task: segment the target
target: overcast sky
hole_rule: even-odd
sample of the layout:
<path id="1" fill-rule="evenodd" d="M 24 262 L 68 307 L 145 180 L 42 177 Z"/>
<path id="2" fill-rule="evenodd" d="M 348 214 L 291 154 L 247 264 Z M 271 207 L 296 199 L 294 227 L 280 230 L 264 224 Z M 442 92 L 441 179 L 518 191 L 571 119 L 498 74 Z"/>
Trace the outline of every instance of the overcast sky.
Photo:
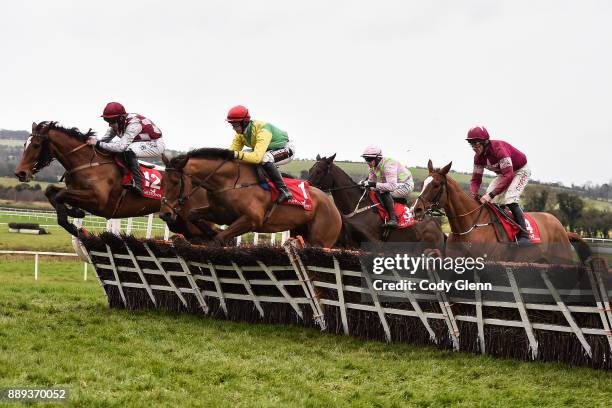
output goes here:
<path id="1" fill-rule="evenodd" d="M 492 137 L 506 140 L 527 154 L 534 179 L 569 183 L 606 182 L 612 178 L 610 159 L 612 132 L 612 1 L 382 1 L 130 1 L 21 1 L 0 3 L 0 129 L 29 129 L 32 121 L 56 120 L 65 125 L 105 132 L 105 123 L 98 117 L 107 101 L 120 101 L 130 111 L 146 115 L 162 129 L 168 148 L 184 150 L 194 147 L 230 145 L 232 130 L 223 120 L 230 106 L 246 104 L 254 118 L 267 121 L 289 132 L 301 159 L 337 152 L 340 159 L 357 160 L 365 145 L 379 144 L 385 154 L 399 159 L 409 166 L 425 166 L 429 157 L 439 166 L 452 160 L 454 170 L 471 171 L 472 152 L 464 140 L 467 130 L 478 123 L 487 127 Z"/>

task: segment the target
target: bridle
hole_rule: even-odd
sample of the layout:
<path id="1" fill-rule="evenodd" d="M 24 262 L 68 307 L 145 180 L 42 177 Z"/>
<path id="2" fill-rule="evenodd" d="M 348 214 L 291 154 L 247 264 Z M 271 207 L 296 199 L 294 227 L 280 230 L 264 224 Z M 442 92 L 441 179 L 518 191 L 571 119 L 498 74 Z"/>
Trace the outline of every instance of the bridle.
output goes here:
<path id="1" fill-rule="evenodd" d="M 172 171 L 180 174 L 179 185 L 179 191 L 178 198 L 175 205 L 171 205 L 166 196 L 163 196 L 161 200 L 161 204 L 166 206 L 170 209 L 174 216 L 179 216 L 178 212 L 179 212 L 185 203 L 199 188 L 203 188 L 211 195 L 219 194 L 226 191 L 250 187 L 254 185 L 258 185 L 258 182 L 246 184 L 238 184 L 240 176 L 240 162 L 237 160 L 223 159 L 216 168 L 203 179 L 199 179 L 191 174 L 184 173 L 182 168 L 178 168 L 166 167 L 165 172 Z M 214 190 L 208 182 L 221 168 L 226 162 L 233 161 L 236 165 L 236 177 L 232 186 Z M 184 195 L 185 185 L 182 177 L 188 177 L 192 182 L 192 187 L 190 192 Z"/>
<path id="2" fill-rule="evenodd" d="M 41 151 L 38 155 L 37 161 L 32 168 L 32 173 L 35 174 L 50 164 L 55 159 L 50 149 L 49 144 L 52 143 L 48 133 L 42 133 L 34 131 L 30 135 L 29 140 L 34 137 L 38 137 L 42 140 L 41 147 Z M 98 152 L 94 146 L 92 156 L 90 159 L 88 164 L 78 166 L 68 171 L 63 175 L 71 174 L 84 169 L 92 167 L 100 166 L 100 165 L 113 163 L 113 161 L 93 162 L 94 158 L 99 154 L 105 156 L 102 152 Z M 83 143 L 63 154 L 58 151 L 55 153 L 67 162 L 67 158 L 72 154 L 89 145 Z M 48 155 L 50 160 L 41 162 L 39 159 L 45 149 L 49 150 Z"/>
<path id="3" fill-rule="evenodd" d="M 438 216 L 446 216 L 448 220 L 463 218 L 479 210 L 478 214 L 475 219 L 478 220 L 484 209 L 485 205 L 481 203 L 479 206 L 466 213 L 454 216 L 449 216 L 445 214 L 440 207 L 440 201 L 445 191 L 446 193 L 446 201 L 449 202 L 448 183 L 445 175 L 440 175 L 444 178 L 440 189 L 425 211 L 423 217 L 427 215 Z M 475 229 L 478 228 L 493 225 L 493 221 L 486 223 L 474 223 L 468 230 L 461 232 L 455 232 L 451 231 L 451 234 L 459 236 L 467 235 Z M 415 207 L 419 200 L 424 203 L 425 201 L 422 197 L 422 193 L 416 198 Z"/>

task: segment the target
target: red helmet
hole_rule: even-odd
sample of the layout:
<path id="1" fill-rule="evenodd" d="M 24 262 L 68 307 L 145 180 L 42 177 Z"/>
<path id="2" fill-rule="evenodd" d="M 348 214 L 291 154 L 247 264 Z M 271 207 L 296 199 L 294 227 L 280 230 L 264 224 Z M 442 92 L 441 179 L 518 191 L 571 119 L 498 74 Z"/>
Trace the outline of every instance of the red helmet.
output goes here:
<path id="1" fill-rule="evenodd" d="M 227 122 L 237 122 L 248 121 L 250 120 L 250 116 L 249 112 L 247 108 L 241 105 L 237 105 L 230 109 L 227 115 Z"/>
<path id="2" fill-rule="evenodd" d="M 485 127 L 479 126 L 480 127 L 475 127 L 469 130 L 467 136 L 467 140 L 479 139 L 480 140 L 489 140 L 489 134 Z"/>
<path id="3" fill-rule="evenodd" d="M 113 118 L 128 114 L 127 113 L 123 105 L 117 102 L 111 102 L 106 105 L 106 106 L 101 117 L 106 118 Z"/>

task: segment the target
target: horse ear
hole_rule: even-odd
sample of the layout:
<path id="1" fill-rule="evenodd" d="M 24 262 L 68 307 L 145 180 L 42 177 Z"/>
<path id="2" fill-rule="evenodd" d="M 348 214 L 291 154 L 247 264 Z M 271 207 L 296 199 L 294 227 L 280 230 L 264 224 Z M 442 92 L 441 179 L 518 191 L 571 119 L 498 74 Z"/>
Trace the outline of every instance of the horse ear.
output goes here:
<path id="1" fill-rule="evenodd" d="M 336 153 L 333 154 L 333 155 L 328 158 L 329 163 L 330 162 L 333 162 L 336 156 Z"/>
<path id="2" fill-rule="evenodd" d="M 428 164 L 428 169 L 429 173 L 433 173 L 434 171 L 433 165 L 431 159 L 429 159 Z"/>
<path id="3" fill-rule="evenodd" d="M 162 161 L 166 167 L 169 166 L 170 162 L 171 161 L 167 158 L 165 154 L 162 154 Z"/>
<path id="4" fill-rule="evenodd" d="M 440 172 L 442 175 L 446 175 L 449 171 L 452 165 L 452 160 L 451 162 L 440 170 Z"/>
<path id="5" fill-rule="evenodd" d="M 317 153 L 316 159 L 318 162 L 321 158 L 322 157 L 318 154 Z"/>
<path id="6" fill-rule="evenodd" d="M 35 132 L 37 126 L 36 122 L 33 122 L 32 125 L 32 133 Z"/>

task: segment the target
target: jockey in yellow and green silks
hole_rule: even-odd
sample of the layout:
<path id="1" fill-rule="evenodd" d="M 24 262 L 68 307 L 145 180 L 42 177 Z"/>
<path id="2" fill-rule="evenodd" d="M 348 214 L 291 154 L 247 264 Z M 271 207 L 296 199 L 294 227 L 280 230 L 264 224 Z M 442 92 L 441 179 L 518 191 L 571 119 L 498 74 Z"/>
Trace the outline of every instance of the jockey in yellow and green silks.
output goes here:
<path id="1" fill-rule="evenodd" d="M 236 133 L 229 149 L 234 151 L 235 158 L 249 163 L 261 165 L 279 191 L 277 204 L 293 198 L 293 197 L 283 180 L 277 166 L 290 162 L 294 157 L 295 149 L 286 132 L 268 123 L 261 121 L 251 120 L 248 109 L 243 106 L 239 105 L 234 107 L 228 112 L 227 119 Z"/>

